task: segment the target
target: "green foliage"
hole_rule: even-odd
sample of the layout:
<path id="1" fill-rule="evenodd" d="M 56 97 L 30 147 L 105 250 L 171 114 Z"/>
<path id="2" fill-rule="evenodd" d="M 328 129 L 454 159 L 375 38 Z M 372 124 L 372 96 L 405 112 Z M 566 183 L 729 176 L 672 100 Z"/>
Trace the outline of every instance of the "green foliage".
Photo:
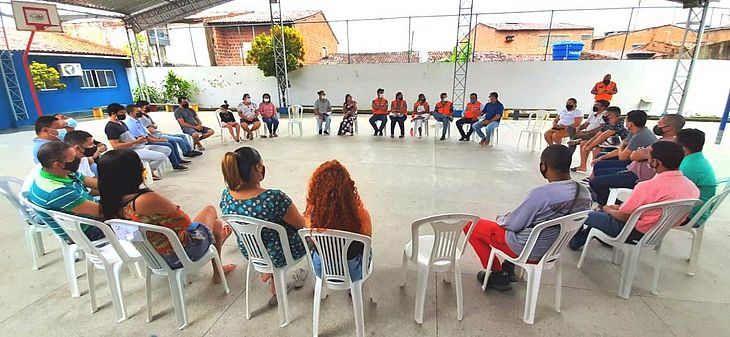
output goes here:
<path id="1" fill-rule="evenodd" d="M 264 76 L 275 76 L 275 66 L 272 37 L 269 35 L 261 33 L 256 37 L 249 52 L 246 57 L 246 62 L 257 64 L 258 68 L 263 71 Z M 293 28 L 284 26 L 284 38 L 286 51 L 287 67 L 288 72 L 301 68 L 304 60 L 303 39 L 301 33 Z M 271 28 L 271 34 L 276 34 L 276 36 L 281 36 L 281 26 L 276 25 Z"/>
<path id="2" fill-rule="evenodd" d="M 66 89 L 66 84 L 60 82 L 60 76 L 58 71 L 54 68 L 50 67 L 46 64 L 33 61 L 29 66 L 32 76 L 32 80 L 34 85 L 36 89 Z"/>
<path id="3" fill-rule="evenodd" d="M 134 101 L 146 100 L 152 103 L 160 103 L 164 101 L 163 94 L 153 86 L 147 85 L 141 85 L 140 87 L 136 87 L 133 91 L 133 97 Z"/>
<path id="4" fill-rule="evenodd" d="M 187 97 L 192 100 L 191 95 L 196 92 L 196 88 L 189 82 L 173 72 L 171 69 L 167 74 L 163 83 L 163 91 L 164 99 L 169 102 L 176 103 L 178 97 Z"/>
<path id="5" fill-rule="evenodd" d="M 139 62 L 144 66 L 152 66 L 152 57 L 150 53 L 150 49 L 147 48 L 148 42 L 147 34 L 139 33 L 135 35 L 138 44 L 132 44 L 131 49 L 128 43 L 123 48 L 127 55 L 130 57 L 132 56 L 132 51 L 134 51 L 135 58 L 138 58 Z M 139 45 L 139 48 L 136 46 Z"/>
<path id="6" fill-rule="evenodd" d="M 470 43 L 462 52 L 457 52 L 457 47 L 455 46 L 450 56 L 446 59 L 441 62 L 445 63 L 455 63 L 457 59 L 457 56 L 460 62 L 466 62 L 470 60 L 472 53 L 472 47 Z"/>

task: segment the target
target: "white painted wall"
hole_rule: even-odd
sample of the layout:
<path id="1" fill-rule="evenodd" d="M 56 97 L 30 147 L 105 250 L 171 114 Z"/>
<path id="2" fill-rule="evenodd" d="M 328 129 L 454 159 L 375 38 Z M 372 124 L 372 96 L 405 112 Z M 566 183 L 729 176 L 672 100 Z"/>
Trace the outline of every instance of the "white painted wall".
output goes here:
<path id="1" fill-rule="evenodd" d="M 499 63 L 474 63 L 469 65 L 468 92 L 477 92 L 484 102 L 489 92 L 496 91 L 507 108 L 557 108 L 563 106 L 567 97 L 575 97 L 584 111 L 590 108 L 593 97 L 590 93 L 591 87 L 607 73 L 611 73 L 619 88 L 619 93 L 615 95 L 612 103 L 627 111 L 635 109 L 643 96 L 655 99 L 650 114 L 659 115 L 664 106 L 675 62 L 671 60 L 647 60 L 630 61 L 531 62 Z M 313 105 L 318 90 L 325 90 L 331 103 L 340 105 L 345 93 L 350 93 L 364 106 L 368 107 L 378 87 L 384 88 L 389 99 L 393 98 L 396 91 L 402 91 L 409 102 L 414 101 L 419 93 L 424 93 L 430 102 L 435 102 L 440 92 L 446 92 L 451 96 L 453 64 L 419 63 L 409 64 L 308 65 L 290 74 L 291 83 L 290 96 L 291 104 Z M 243 93 L 250 93 L 257 102 L 263 92 L 270 92 L 276 102 L 276 83 L 273 77 L 265 78 L 255 66 L 236 66 L 232 67 L 203 67 L 147 68 L 145 72 L 148 81 L 159 82 L 170 68 L 202 89 L 194 98 L 204 106 L 218 106 L 225 98 L 232 104 L 240 99 Z M 730 87 L 730 61 L 702 60 L 697 63 L 684 115 L 721 116 Z M 130 69 L 129 76 L 131 86 L 136 86 L 133 73 Z"/>

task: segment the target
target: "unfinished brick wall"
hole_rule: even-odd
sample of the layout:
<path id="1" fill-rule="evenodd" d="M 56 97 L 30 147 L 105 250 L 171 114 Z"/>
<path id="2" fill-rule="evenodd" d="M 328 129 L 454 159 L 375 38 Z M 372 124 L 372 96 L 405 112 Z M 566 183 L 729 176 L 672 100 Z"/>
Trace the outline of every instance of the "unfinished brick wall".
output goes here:
<path id="1" fill-rule="evenodd" d="M 507 54 L 541 55 L 545 53 L 545 40 L 547 42 L 548 30 L 497 30 L 491 27 L 479 23 L 472 32 L 471 40 L 474 45 L 476 51 L 498 51 Z M 557 42 L 566 40 L 575 41 L 580 41 L 586 44 L 585 49 L 589 49 L 592 41 L 584 38 L 593 36 L 593 29 L 561 29 L 550 31 L 550 40 L 551 44 Z M 548 54 L 552 54 L 552 49 L 548 47 Z M 507 36 L 511 36 L 512 42 L 507 40 Z"/>
<path id="2" fill-rule="evenodd" d="M 624 45 L 624 41 L 626 38 L 626 50 L 630 51 L 635 44 L 645 44 L 649 45 L 652 42 L 660 42 L 672 44 L 681 44 L 684 32 L 683 28 L 671 25 L 663 26 L 642 30 L 629 33 L 627 40 L 625 34 L 619 34 L 599 39 L 593 40 L 593 49 L 598 50 L 621 51 Z M 689 38 L 693 41 L 696 37 L 696 33 L 690 32 Z"/>
<path id="3" fill-rule="evenodd" d="M 337 39 L 326 21 L 326 19 L 322 13 L 318 13 L 314 15 L 295 22 L 294 27 L 303 35 L 305 57 L 304 64 L 317 64 L 321 59 L 321 55 L 322 47 L 326 47 L 329 54 L 337 53 Z"/>
<path id="4" fill-rule="evenodd" d="M 241 55 L 241 48 L 244 43 L 252 43 L 256 35 L 263 33 L 269 34 L 269 26 L 254 26 L 248 25 L 237 27 L 215 27 L 211 30 L 212 34 L 213 52 L 215 56 L 215 63 L 219 66 L 244 65 L 245 61 Z"/>

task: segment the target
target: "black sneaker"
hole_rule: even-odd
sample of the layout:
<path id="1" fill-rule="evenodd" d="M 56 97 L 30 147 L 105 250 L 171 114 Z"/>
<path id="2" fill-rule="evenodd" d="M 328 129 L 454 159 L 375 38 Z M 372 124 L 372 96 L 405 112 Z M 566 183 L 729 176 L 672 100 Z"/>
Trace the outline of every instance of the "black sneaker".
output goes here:
<path id="1" fill-rule="evenodd" d="M 327 131 L 322 132 L 326 135 L 330 135 L 330 133 L 331 132 Z"/>
<path id="2" fill-rule="evenodd" d="M 511 286 L 509 277 L 506 273 L 502 272 L 492 272 L 489 277 L 487 281 L 487 288 L 492 288 L 501 291 L 508 291 L 512 290 L 512 286 Z M 477 280 L 483 285 L 484 278 L 486 273 L 484 271 L 480 271 L 477 275 Z"/>
<path id="3" fill-rule="evenodd" d="M 196 157 L 202 155 L 203 153 L 198 151 L 192 150 L 191 151 L 185 154 L 182 155 L 185 157 Z"/>
<path id="4" fill-rule="evenodd" d="M 319 132 L 319 135 L 323 135 L 321 134 L 323 133 L 322 130 L 319 130 L 318 134 Z"/>
<path id="5" fill-rule="evenodd" d="M 446 139 L 445 136 L 443 136 L 439 139 L 442 141 L 444 141 Z"/>
<path id="6" fill-rule="evenodd" d="M 192 162 L 188 160 L 187 160 L 180 160 L 179 162 L 182 164 L 188 164 Z"/>
<path id="7" fill-rule="evenodd" d="M 175 167 L 172 168 L 175 170 L 180 171 L 184 171 L 189 170 L 189 168 L 183 165 L 179 165 Z"/>
<path id="8" fill-rule="evenodd" d="M 505 260 L 502 264 L 503 273 L 504 272 L 508 275 L 510 282 L 516 282 L 519 280 L 518 279 L 515 273 L 515 266 L 513 263 L 506 261 Z"/>

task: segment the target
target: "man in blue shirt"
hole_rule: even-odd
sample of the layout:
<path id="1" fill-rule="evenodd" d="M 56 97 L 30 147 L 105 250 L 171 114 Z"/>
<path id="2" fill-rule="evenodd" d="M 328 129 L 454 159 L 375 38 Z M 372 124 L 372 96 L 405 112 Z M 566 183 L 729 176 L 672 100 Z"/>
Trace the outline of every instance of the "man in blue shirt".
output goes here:
<path id="1" fill-rule="evenodd" d="M 33 139 L 33 154 L 32 159 L 35 164 L 38 164 L 37 154 L 41 146 L 49 142 L 54 141 L 63 140 L 59 130 L 67 131 L 64 128 L 65 122 L 56 118 L 53 116 L 40 116 L 35 123 L 35 132 L 37 137 Z"/>
<path id="2" fill-rule="evenodd" d="M 489 102 L 482 108 L 482 115 L 480 119 L 472 125 L 472 130 L 474 130 L 481 139 L 480 145 L 489 145 L 492 136 L 494 131 L 498 126 L 505 108 L 502 103 L 498 101 L 498 93 L 492 92 L 489 96 Z M 482 128 L 486 128 L 486 135 L 482 130 Z"/>
<path id="3" fill-rule="evenodd" d="M 133 104 L 126 105 L 126 110 L 130 118 L 128 118 L 123 121 L 129 130 L 131 135 L 136 138 L 144 137 L 147 138 L 147 148 L 150 150 L 163 153 L 167 156 L 175 170 L 187 170 L 188 168 L 182 164 L 191 163 L 189 161 L 181 159 L 176 146 L 164 139 L 158 138 L 150 134 L 148 130 L 144 127 L 139 119 L 143 116 L 143 114 L 140 108 Z"/>

